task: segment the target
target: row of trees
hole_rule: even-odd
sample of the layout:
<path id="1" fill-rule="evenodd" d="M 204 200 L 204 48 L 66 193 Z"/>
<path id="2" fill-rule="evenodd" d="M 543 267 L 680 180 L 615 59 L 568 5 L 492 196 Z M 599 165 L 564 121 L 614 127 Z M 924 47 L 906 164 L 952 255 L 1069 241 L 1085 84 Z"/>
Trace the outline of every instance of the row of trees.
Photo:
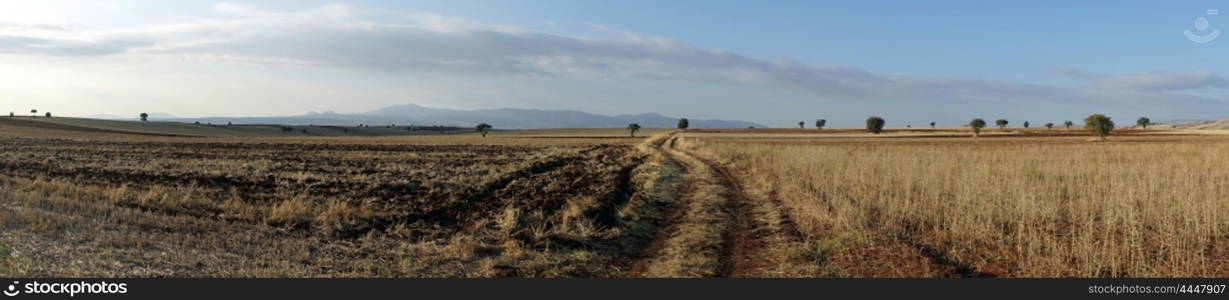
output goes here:
<path id="1" fill-rule="evenodd" d="M 1108 136 L 1115 126 L 1111 118 L 1101 114 L 1093 114 L 1085 119 L 1085 128 L 1095 135 L 1103 139 Z M 866 124 L 867 131 L 876 134 L 881 133 L 887 121 L 877 116 L 867 117 Z M 980 118 L 975 118 L 967 125 L 972 128 L 975 136 L 979 136 L 982 129 L 987 125 L 986 121 Z M 1142 117 L 1137 120 L 1136 124 L 1145 129 L 1152 123 L 1148 117 Z M 627 128 L 633 138 L 642 127 L 637 123 L 632 123 Z M 677 127 L 680 129 L 687 129 L 690 125 L 688 119 L 683 118 L 678 121 Z M 1006 128 L 1009 124 L 1009 121 L 1005 119 L 999 119 L 994 122 L 1001 130 Z M 826 125 L 826 119 L 819 119 L 814 122 L 816 128 L 821 129 Z M 1064 127 L 1069 128 L 1075 124 L 1071 120 L 1064 121 Z M 1053 129 L 1055 123 L 1046 123 L 1044 126 L 1048 129 Z M 1029 128 L 1030 124 L 1027 120 L 1022 123 L 1024 128 Z M 800 128 L 805 128 L 805 122 L 798 122 Z M 929 122 L 930 127 L 934 128 L 936 124 L 935 122 Z"/>
<path id="2" fill-rule="evenodd" d="M 1153 124 L 1148 117 L 1141 117 L 1136 121 L 1136 125 L 1144 129 Z M 994 122 L 1000 129 L 1004 129 L 1009 125 L 1009 121 L 1005 119 L 999 119 Z M 817 119 L 814 124 L 815 128 L 822 129 L 826 124 L 826 119 Z M 681 129 L 686 129 L 686 119 L 681 119 L 679 127 Z M 1069 128 L 1075 124 L 1069 120 L 1062 124 L 1067 128 Z M 873 116 L 868 119 L 868 130 L 870 129 L 871 119 L 883 120 L 881 118 Z M 1054 123 L 1047 123 L 1043 125 L 1048 129 L 1052 129 L 1055 125 Z M 1031 124 L 1027 121 L 1024 121 L 1022 125 L 1025 128 L 1029 128 Z M 805 122 L 799 121 L 799 128 L 805 128 Z M 931 128 L 935 128 L 937 122 L 930 122 L 929 124 Z M 882 125 L 881 125 L 879 130 L 881 130 Z M 982 125 L 984 128 L 985 124 Z"/>
<path id="3" fill-rule="evenodd" d="M 1085 118 L 1085 128 L 1095 135 L 1102 139 L 1109 135 L 1114 128 L 1115 124 L 1110 117 L 1100 114 L 1094 114 Z M 975 136 L 979 136 L 981 129 L 986 126 L 986 122 L 981 117 L 973 120 L 967 125 L 972 128 Z M 1151 122 L 1146 118 L 1140 118 L 1136 124 L 1145 128 Z M 1000 119 L 995 122 L 1001 129 L 1007 125 L 1007 120 Z M 1074 124 L 1070 121 L 1065 121 L 1064 124 L 1068 128 Z M 1048 123 L 1045 125 L 1048 129 L 1053 127 L 1053 123 Z M 1025 129 L 1029 125 L 1026 120 Z"/>
<path id="4" fill-rule="evenodd" d="M 30 112 L 32 117 L 37 117 L 38 110 L 36 109 L 31 109 Z M 52 116 L 53 115 L 49 112 L 45 112 L 44 116 L 48 118 L 51 118 Z M 9 117 L 15 117 L 15 113 L 14 112 L 10 112 Z"/>

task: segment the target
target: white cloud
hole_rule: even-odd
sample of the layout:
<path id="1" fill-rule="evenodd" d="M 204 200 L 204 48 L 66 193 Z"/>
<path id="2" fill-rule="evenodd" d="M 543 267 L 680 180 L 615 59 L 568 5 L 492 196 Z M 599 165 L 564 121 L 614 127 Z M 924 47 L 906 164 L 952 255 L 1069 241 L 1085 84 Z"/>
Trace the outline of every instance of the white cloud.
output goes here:
<path id="1" fill-rule="evenodd" d="M 1174 92 L 1206 87 L 1221 88 L 1229 85 L 1221 75 L 1202 71 L 1164 71 L 1114 76 L 1099 75 L 1062 68 L 1054 72 L 1088 81 L 1092 86 L 1071 88 L 990 80 L 884 74 L 842 66 L 820 66 L 788 60 L 768 60 L 692 46 L 676 40 L 646 36 L 592 25 L 606 34 L 600 37 L 564 36 L 431 14 L 411 14 L 392 21 L 374 17 L 372 11 L 348 5 L 328 5 L 302 11 L 274 12 L 223 2 L 211 8 L 219 16 L 160 25 L 120 29 L 84 29 L 57 25 L 0 25 L 0 54 L 89 57 L 96 56 L 158 57 L 211 62 L 298 66 L 401 73 L 548 78 L 595 81 L 644 79 L 671 80 L 774 88 L 804 92 L 831 101 L 859 102 L 894 101 L 953 104 L 982 103 L 1054 103 L 1070 105 L 1118 101 L 1137 102 L 1172 99 L 1200 109 L 1219 105 L 1221 100 Z"/>
<path id="2" fill-rule="evenodd" d="M 1224 88 L 1229 87 L 1229 80 L 1218 74 L 1207 71 L 1193 70 L 1172 70 L 1116 75 L 1103 75 L 1072 69 L 1053 69 L 1052 72 L 1092 83 L 1097 88 L 1148 91 L 1187 90 L 1209 88 Z"/>

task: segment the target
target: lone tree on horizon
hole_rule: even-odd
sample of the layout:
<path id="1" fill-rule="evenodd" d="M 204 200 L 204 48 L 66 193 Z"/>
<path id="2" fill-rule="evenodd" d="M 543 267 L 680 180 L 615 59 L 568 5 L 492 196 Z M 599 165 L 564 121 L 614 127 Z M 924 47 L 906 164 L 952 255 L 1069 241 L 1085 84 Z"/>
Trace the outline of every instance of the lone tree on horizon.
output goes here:
<path id="1" fill-rule="evenodd" d="M 936 125 L 936 122 L 930 122 L 929 124 L 932 129 L 934 129 Z"/>
<path id="2" fill-rule="evenodd" d="M 824 119 L 817 119 L 815 123 L 815 127 L 818 129 L 823 129 L 823 128 L 826 124 L 826 120 Z"/>
<path id="3" fill-rule="evenodd" d="M 799 121 L 798 124 L 800 129 L 805 128 L 805 122 L 803 121 Z"/>
<path id="4" fill-rule="evenodd" d="M 637 123 L 632 123 L 627 126 L 628 131 L 629 129 L 630 135 L 631 137 L 635 137 L 635 133 L 639 131 L 642 127 Z"/>
<path id="5" fill-rule="evenodd" d="M 676 128 L 685 130 L 689 128 L 689 120 L 686 118 L 682 118 L 678 121 L 677 126 L 678 127 Z"/>
<path id="6" fill-rule="evenodd" d="M 1147 128 L 1151 123 L 1149 118 L 1145 117 L 1141 117 L 1136 121 L 1137 126 L 1141 126 L 1143 129 L 1147 129 Z"/>
<path id="7" fill-rule="evenodd" d="M 974 137 L 978 137 L 980 134 L 981 129 L 985 127 L 986 123 L 983 119 L 979 118 L 974 118 L 969 124 L 969 125 L 972 129 L 974 133 Z"/>
<path id="8" fill-rule="evenodd" d="M 52 116 L 53 115 L 49 112 L 46 112 L 45 115 L 46 118 L 51 118 Z"/>
<path id="9" fill-rule="evenodd" d="M 1085 129 L 1087 129 L 1093 134 L 1097 136 L 1102 140 L 1105 140 L 1105 137 L 1109 135 L 1114 128 L 1115 125 L 1111 119 L 1111 118 L 1101 114 L 1094 114 L 1085 118 Z"/>
<path id="10" fill-rule="evenodd" d="M 1046 123 L 1045 126 L 1047 129 L 1052 129 L 1054 126 L 1054 124 L 1052 123 Z"/>
<path id="11" fill-rule="evenodd" d="M 995 121 L 996 126 L 1000 127 L 1001 130 L 1005 129 L 1005 128 L 1009 123 L 1007 120 L 1003 119 L 999 119 Z"/>
<path id="12" fill-rule="evenodd" d="M 879 134 L 882 130 L 885 124 L 885 120 L 883 118 L 876 116 L 870 116 L 866 121 L 866 127 L 868 131 L 874 134 Z"/>
<path id="13" fill-rule="evenodd" d="M 483 138 L 484 137 L 485 138 L 490 130 L 494 127 L 493 126 L 486 123 L 481 123 L 476 126 L 476 131 L 480 132 Z"/>
<path id="14" fill-rule="evenodd" d="M 32 114 L 32 117 L 37 117 L 37 114 L 38 110 L 36 109 L 31 109 L 30 113 Z"/>
<path id="15" fill-rule="evenodd" d="M 147 120 L 149 115 L 146 113 L 142 113 L 138 116 L 140 116 L 140 120 L 143 122 L 146 122 Z"/>
<path id="16" fill-rule="evenodd" d="M 1027 121 L 1025 121 L 1022 125 L 1024 126 L 1022 127 L 1026 129 L 1029 128 L 1030 124 L 1028 121 Z"/>
<path id="17" fill-rule="evenodd" d="M 1068 129 L 1072 126 L 1073 126 L 1073 122 L 1069 120 L 1068 120 L 1064 122 L 1065 127 Z"/>

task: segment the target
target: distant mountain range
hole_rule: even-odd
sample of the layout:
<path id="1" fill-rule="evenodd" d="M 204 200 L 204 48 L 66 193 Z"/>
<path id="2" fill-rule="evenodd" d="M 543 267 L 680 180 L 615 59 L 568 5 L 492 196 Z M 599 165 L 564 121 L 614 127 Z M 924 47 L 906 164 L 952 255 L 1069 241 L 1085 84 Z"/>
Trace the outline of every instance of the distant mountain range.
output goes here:
<path id="1" fill-rule="evenodd" d="M 474 110 L 462 110 L 433 108 L 409 104 L 386 107 L 364 113 L 352 114 L 340 114 L 331 112 L 319 113 L 314 112 L 297 116 L 261 117 L 224 117 L 182 118 L 161 114 L 151 113 L 151 120 L 225 124 L 229 122 L 236 124 L 339 125 L 354 125 L 363 124 L 376 125 L 389 124 L 430 126 L 434 125 L 455 126 L 471 126 L 481 123 L 491 124 L 500 129 L 565 128 L 599 128 L 624 127 L 631 123 L 637 123 L 646 128 L 670 128 L 675 127 L 679 118 L 652 113 L 609 116 L 572 110 L 500 109 Z M 759 124 L 741 121 L 698 119 L 689 119 L 690 128 L 732 128 L 765 127 Z M 92 116 L 113 119 L 133 119 L 108 116 Z"/>

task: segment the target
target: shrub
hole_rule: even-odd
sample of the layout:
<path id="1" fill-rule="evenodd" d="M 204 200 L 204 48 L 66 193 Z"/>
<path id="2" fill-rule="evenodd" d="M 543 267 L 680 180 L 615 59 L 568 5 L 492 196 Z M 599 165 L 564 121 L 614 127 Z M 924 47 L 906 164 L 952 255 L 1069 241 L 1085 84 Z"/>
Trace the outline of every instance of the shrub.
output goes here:
<path id="1" fill-rule="evenodd" d="M 630 132 L 630 137 L 634 137 L 636 132 L 638 132 L 641 128 L 641 126 L 637 123 L 632 123 L 627 126 L 627 128 Z"/>
<path id="2" fill-rule="evenodd" d="M 823 128 L 826 124 L 826 120 L 824 119 L 817 119 L 815 123 L 815 127 L 818 129 L 823 129 Z"/>
<path id="3" fill-rule="evenodd" d="M 985 127 L 986 126 L 986 122 L 982 119 L 981 118 L 977 118 L 972 120 L 969 124 L 969 125 L 972 129 L 974 133 L 974 136 L 979 136 L 981 129 Z"/>
<path id="4" fill-rule="evenodd" d="M 1006 128 L 1005 127 L 1010 123 L 1007 120 L 1003 119 L 999 119 L 995 121 L 996 126 L 1000 127 L 1001 130 Z"/>
<path id="5" fill-rule="evenodd" d="M 866 127 L 868 131 L 875 134 L 879 134 L 882 130 L 885 124 L 885 120 L 883 118 L 876 116 L 870 116 L 866 121 Z"/>
<path id="6" fill-rule="evenodd" d="M 1136 124 L 1144 129 L 1148 129 L 1147 128 L 1151 123 L 1149 118 L 1145 117 L 1142 117 L 1137 120 Z"/>
<path id="7" fill-rule="evenodd" d="M 689 128 L 689 120 L 685 118 L 682 118 L 678 120 L 677 127 L 679 129 L 684 129 L 684 130 Z"/>
<path id="8" fill-rule="evenodd" d="M 1108 136 L 1115 126 L 1111 118 L 1101 114 L 1094 114 L 1085 118 L 1085 129 L 1089 130 L 1092 134 L 1097 136 L 1103 140 Z"/>
<path id="9" fill-rule="evenodd" d="M 476 131 L 480 132 L 482 136 L 482 137 L 486 137 L 488 132 L 493 128 L 493 126 L 486 123 L 481 123 L 476 126 Z"/>

